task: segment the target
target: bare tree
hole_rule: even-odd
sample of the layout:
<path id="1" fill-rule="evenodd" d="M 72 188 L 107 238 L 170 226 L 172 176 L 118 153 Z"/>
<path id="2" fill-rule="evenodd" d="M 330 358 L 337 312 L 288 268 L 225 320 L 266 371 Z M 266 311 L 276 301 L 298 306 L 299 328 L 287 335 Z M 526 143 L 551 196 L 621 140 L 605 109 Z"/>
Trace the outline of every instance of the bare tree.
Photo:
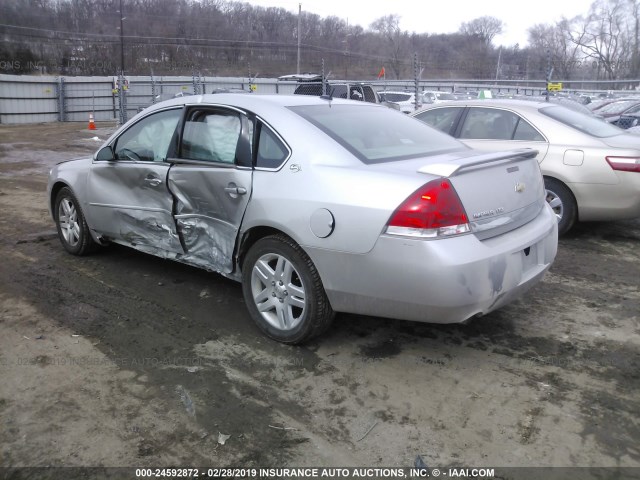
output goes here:
<path id="1" fill-rule="evenodd" d="M 459 32 L 465 35 L 479 37 L 486 46 L 491 44 L 495 36 L 501 34 L 503 31 L 503 22 L 495 17 L 489 16 L 483 16 L 467 22 L 463 22 L 459 28 Z"/>
<path id="2" fill-rule="evenodd" d="M 530 28 L 528 32 L 530 45 L 541 63 L 546 61 L 547 51 L 551 56 L 552 62 L 558 76 L 565 80 L 569 80 L 576 68 L 580 63 L 578 58 L 581 58 L 579 45 L 572 41 L 572 21 L 562 17 L 560 21 L 552 25 L 542 24 L 538 24 Z"/>
<path id="3" fill-rule="evenodd" d="M 408 38 L 408 34 L 400 29 L 400 16 L 396 14 L 392 14 L 381 17 L 376 20 L 370 25 L 370 29 L 384 37 L 388 46 L 392 63 L 391 67 L 396 78 L 400 78 L 403 59 L 408 58 L 408 53 L 406 47 Z"/>
<path id="4" fill-rule="evenodd" d="M 585 18 L 577 18 L 571 36 L 574 43 L 579 46 L 586 56 L 597 62 L 598 71 L 603 70 L 608 79 L 613 80 L 619 78 L 625 67 L 629 65 L 633 48 L 637 43 L 637 38 L 633 39 L 635 31 L 636 21 L 633 17 L 633 9 L 637 15 L 636 1 L 622 0 L 596 0 L 591 7 L 589 15 Z"/>

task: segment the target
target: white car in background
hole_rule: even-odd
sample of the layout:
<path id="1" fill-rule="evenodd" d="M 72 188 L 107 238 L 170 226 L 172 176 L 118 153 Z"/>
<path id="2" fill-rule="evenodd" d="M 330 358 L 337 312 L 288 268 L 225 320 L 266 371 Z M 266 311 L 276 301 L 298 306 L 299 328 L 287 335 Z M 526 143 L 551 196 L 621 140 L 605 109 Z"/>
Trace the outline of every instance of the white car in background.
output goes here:
<path id="1" fill-rule="evenodd" d="M 425 104 L 436 104 L 449 101 L 457 100 L 456 96 L 449 92 L 439 91 L 422 91 L 422 102 Z"/>
<path id="2" fill-rule="evenodd" d="M 382 101 L 397 105 L 399 110 L 404 113 L 411 113 L 420 108 L 422 103 L 420 101 L 416 106 L 416 98 L 414 93 L 403 91 L 382 91 L 377 93 Z"/>

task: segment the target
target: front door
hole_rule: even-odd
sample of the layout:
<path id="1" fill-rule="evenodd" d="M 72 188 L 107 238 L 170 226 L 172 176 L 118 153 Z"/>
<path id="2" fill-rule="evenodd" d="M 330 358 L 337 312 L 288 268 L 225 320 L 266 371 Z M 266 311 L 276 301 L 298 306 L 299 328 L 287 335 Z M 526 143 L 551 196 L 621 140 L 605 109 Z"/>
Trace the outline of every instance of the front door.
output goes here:
<path id="1" fill-rule="evenodd" d="M 167 180 L 170 164 L 165 160 L 183 109 L 171 109 L 151 114 L 133 125 L 120 135 L 113 144 L 114 159 L 109 161 L 95 160 L 88 176 L 86 213 L 93 230 L 106 238 L 144 250 L 155 252 L 159 249 L 175 253 L 183 252 L 172 214 L 173 198 L 167 187 Z"/>

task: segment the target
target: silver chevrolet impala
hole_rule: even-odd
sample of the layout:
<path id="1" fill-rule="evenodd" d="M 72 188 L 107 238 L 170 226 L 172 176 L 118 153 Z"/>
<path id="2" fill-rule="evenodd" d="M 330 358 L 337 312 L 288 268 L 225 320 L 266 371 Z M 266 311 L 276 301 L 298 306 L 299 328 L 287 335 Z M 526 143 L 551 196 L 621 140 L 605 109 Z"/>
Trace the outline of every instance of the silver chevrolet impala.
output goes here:
<path id="1" fill-rule="evenodd" d="M 456 323 L 494 310 L 510 302 L 538 282 L 553 262 L 557 248 L 557 221 L 547 202 L 535 150 L 524 149 L 498 153 L 479 153 L 415 119 L 379 105 L 322 97 L 221 94 L 177 98 L 144 110 L 113 134 L 93 157 L 61 163 L 51 170 L 48 186 L 50 210 L 65 250 L 79 256 L 111 242 L 213 271 L 241 282 L 250 316 L 266 335 L 283 343 L 298 344 L 325 331 L 337 311 L 437 323 Z"/>

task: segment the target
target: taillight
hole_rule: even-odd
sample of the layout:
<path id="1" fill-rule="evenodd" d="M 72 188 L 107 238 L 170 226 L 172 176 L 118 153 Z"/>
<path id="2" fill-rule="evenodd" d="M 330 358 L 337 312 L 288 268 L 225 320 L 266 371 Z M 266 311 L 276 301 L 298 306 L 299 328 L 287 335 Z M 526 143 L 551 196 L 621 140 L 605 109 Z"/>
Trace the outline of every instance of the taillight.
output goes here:
<path id="1" fill-rule="evenodd" d="M 392 215 L 386 230 L 387 234 L 425 238 L 437 238 L 466 233 L 470 231 L 468 219 L 462 204 L 455 190 L 448 179 L 437 179 L 426 184 L 416 191 L 401 204 Z"/>
<path id="2" fill-rule="evenodd" d="M 627 157 L 607 156 L 606 160 L 609 164 L 613 170 L 621 171 L 634 172 L 640 172 L 640 157 Z"/>

